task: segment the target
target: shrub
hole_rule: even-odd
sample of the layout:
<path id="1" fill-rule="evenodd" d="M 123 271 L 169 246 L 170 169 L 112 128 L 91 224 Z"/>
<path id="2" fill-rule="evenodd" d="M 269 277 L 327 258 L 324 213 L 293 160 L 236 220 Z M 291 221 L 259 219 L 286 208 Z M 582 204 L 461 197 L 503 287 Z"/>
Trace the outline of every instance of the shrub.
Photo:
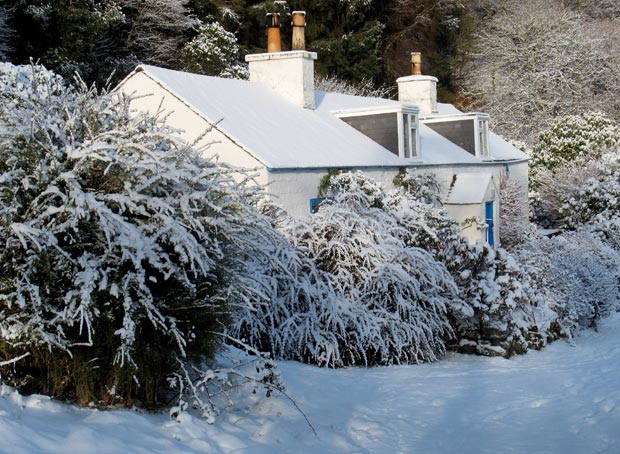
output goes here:
<path id="1" fill-rule="evenodd" d="M 564 117 L 554 122 L 549 128 L 540 133 L 535 145 L 532 150 L 532 160 L 530 164 L 535 186 L 537 182 L 535 176 L 540 169 L 545 169 L 553 171 L 571 162 L 587 158 L 591 159 L 600 155 L 605 151 L 616 146 L 620 143 L 620 130 L 615 122 L 600 112 L 587 112 L 581 114 Z"/>
<path id="2" fill-rule="evenodd" d="M 3 63 L 0 67 L 0 249 L 0 363 L 4 362 L 3 379 L 28 391 L 44 392 L 85 402 L 139 402 L 148 406 L 165 403 L 168 377 L 213 357 L 221 342 L 213 333 L 223 331 L 236 304 L 250 304 L 261 287 L 247 278 L 246 258 L 261 254 L 257 244 L 268 239 L 273 229 L 251 206 L 253 192 L 232 178 L 234 171 L 201 158 L 188 146 L 174 136 L 158 117 L 130 115 L 129 100 L 96 92 L 82 85 L 73 88 L 40 66 L 18 67 Z M 31 355 L 27 361 L 13 361 L 24 355 Z"/>
<path id="3" fill-rule="evenodd" d="M 450 314 L 453 327 L 457 335 L 457 348 L 462 351 L 488 355 L 510 356 L 515 353 L 523 353 L 530 348 L 540 348 L 555 337 L 553 327 L 556 316 L 543 299 L 537 297 L 538 289 L 509 253 L 501 249 L 493 249 L 484 244 L 471 245 L 459 233 L 457 224 L 448 215 L 446 211 L 417 198 L 417 194 L 425 194 L 419 190 L 420 183 L 426 181 L 426 189 L 439 186 L 428 181 L 431 176 L 408 172 L 401 175 L 397 182 L 404 192 L 392 194 L 385 205 L 398 222 L 410 232 L 411 244 L 429 251 L 451 273 L 459 290 L 459 298 L 465 303 L 464 307 L 452 306 L 453 310 Z M 426 194 L 423 199 L 439 199 Z"/>
<path id="4" fill-rule="evenodd" d="M 598 319 L 620 309 L 620 253 L 601 240 L 600 227 L 595 228 L 584 228 L 576 232 L 569 232 L 552 238 L 534 237 L 520 248 L 518 255 L 520 261 L 528 267 L 532 276 L 536 276 L 540 290 L 559 315 L 559 323 L 564 334 L 571 336 L 579 329 L 596 327 Z"/>
<path id="5" fill-rule="evenodd" d="M 317 213 L 308 219 L 281 218 L 280 228 L 299 252 L 289 254 L 288 274 L 293 276 L 294 287 L 279 291 L 271 306 L 256 314 L 248 314 L 243 323 L 252 339 L 264 338 L 262 345 L 270 346 L 277 357 L 297 359 L 334 367 L 358 364 L 369 365 L 422 362 L 435 360 L 445 352 L 445 341 L 453 335 L 447 316 L 448 306 L 458 303 L 455 286 L 448 272 L 426 252 L 419 248 L 407 247 L 403 239 L 409 234 L 395 223 L 394 218 L 375 205 L 381 203 L 382 192 L 377 184 L 360 173 L 346 173 L 332 174 L 328 195 L 334 200 L 322 204 Z M 260 322 L 265 325 L 256 330 Z"/>

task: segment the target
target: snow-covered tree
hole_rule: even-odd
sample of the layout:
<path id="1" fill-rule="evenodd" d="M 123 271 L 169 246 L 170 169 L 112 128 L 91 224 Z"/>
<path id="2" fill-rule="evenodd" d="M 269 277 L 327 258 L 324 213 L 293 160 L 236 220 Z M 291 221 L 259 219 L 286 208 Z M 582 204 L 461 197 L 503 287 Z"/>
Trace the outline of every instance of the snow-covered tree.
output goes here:
<path id="1" fill-rule="evenodd" d="M 531 153 L 532 157 L 530 165 L 534 177 L 539 169 L 544 168 L 552 171 L 570 162 L 585 158 L 588 161 L 598 157 L 605 151 L 620 144 L 620 127 L 616 122 L 600 112 L 587 112 L 564 117 L 553 122 L 548 129 L 543 130 L 538 136 Z"/>
<path id="2" fill-rule="evenodd" d="M 83 85 L 67 86 L 61 78 L 39 66 L 23 67 L 1 64 L 0 69 L 0 285 L 0 354 L 4 362 L 30 354 L 30 358 L 2 370 L 2 378 L 29 389 L 61 395 L 86 403 L 93 400 L 130 402 L 134 398 L 148 405 L 161 403 L 169 375 L 176 372 L 174 383 L 183 397 L 189 389 L 193 405 L 199 406 L 205 416 L 212 418 L 216 410 L 197 395 L 204 386 L 195 387 L 192 381 L 197 375 L 203 385 L 219 376 L 196 366 L 213 357 L 220 341 L 215 333 L 223 331 L 235 309 L 256 300 L 261 288 L 260 273 L 246 264 L 261 257 L 260 244 L 270 244 L 275 231 L 251 205 L 256 194 L 233 170 L 205 160 L 172 133 L 161 118 L 131 114 L 128 99 L 94 92 Z"/>
<path id="3" fill-rule="evenodd" d="M 190 38 L 192 31 L 199 25 L 199 21 L 190 15 L 187 6 L 187 1 L 183 0 L 120 0 L 127 17 L 130 27 L 127 42 L 128 49 L 143 62 L 160 66 L 172 68 L 179 68 L 179 54 L 184 45 Z"/>
<path id="4" fill-rule="evenodd" d="M 247 67 L 239 63 L 239 47 L 235 34 L 226 31 L 218 22 L 206 24 L 201 24 L 198 29 L 198 35 L 185 45 L 182 50 L 183 69 L 190 72 L 229 78 L 247 79 L 249 75 Z"/>
<path id="5" fill-rule="evenodd" d="M 354 83 L 343 80 L 335 76 L 325 76 L 317 75 L 315 78 L 315 89 L 321 91 L 351 95 L 370 97 L 389 98 L 391 95 L 393 90 L 387 87 L 376 87 L 370 80 L 363 80 L 358 83 Z"/>
<path id="6" fill-rule="evenodd" d="M 499 191 L 500 201 L 499 224 L 501 242 L 503 247 L 509 249 L 522 242 L 523 242 L 532 229 L 529 220 L 529 207 L 527 201 L 527 185 L 523 185 L 519 180 L 503 175 L 500 179 Z"/>
<path id="7" fill-rule="evenodd" d="M 620 194 L 620 155 L 617 148 L 620 143 L 620 130 L 617 123 L 600 114 L 593 113 L 567 117 L 559 120 L 547 130 L 542 132 L 532 152 L 532 187 L 536 190 L 532 204 L 534 219 L 541 225 L 576 229 L 579 225 L 592 221 L 596 215 L 608 216 L 617 211 L 619 206 L 618 198 Z"/>
<path id="8" fill-rule="evenodd" d="M 607 109 L 616 115 L 615 104 L 608 101 L 618 96 L 620 71 L 614 62 L 615 54 L 610 50 L 607 36 L 593 31 L 580 15 L 559 2 L 543 2 L 535 0 L 503 0 L 492 4 L 492 13 L 480 23 L 481 28 L 469 63 L 463 67 L 464 86 L 467 92 L 480 102 L 472 107 L 489 112 L 496 129 L 510 138 L 532 142 L 537 131 L 545 127 L 550 119 L 594 109 Z"/>
<path id="9" fill-rule="evenodd" d="M 615 0 L 565 0 L 565 4 L 570 6 L 579 11 L 596 18 L 608 19 L 613 18 L 620 18 L 620 4 Z"/>

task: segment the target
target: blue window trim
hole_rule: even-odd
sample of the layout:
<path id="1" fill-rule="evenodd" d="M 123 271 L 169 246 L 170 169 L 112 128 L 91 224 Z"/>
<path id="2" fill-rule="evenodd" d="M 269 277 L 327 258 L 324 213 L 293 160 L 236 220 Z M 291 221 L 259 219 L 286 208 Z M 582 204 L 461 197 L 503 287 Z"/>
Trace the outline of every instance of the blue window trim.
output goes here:
<path id="1" fill-rule="evenodd" d="M 310 213 L 312 213 L 313 214 L 317 212 L 319 207 L 320 203 L 326 200 L 333 200 L 333 197 L 316 197 L 318 198 L 314 198 L 310 199 Z"/>
<path id="2" fill-rule="evenodd" d="M 494 248 L 495 243 L 494 234 L 494 201 L 487 201 L 485 204 L 485 213 L 486 217 L 485 221 L 487 225 L 487 241 L 490 246 Z"/>

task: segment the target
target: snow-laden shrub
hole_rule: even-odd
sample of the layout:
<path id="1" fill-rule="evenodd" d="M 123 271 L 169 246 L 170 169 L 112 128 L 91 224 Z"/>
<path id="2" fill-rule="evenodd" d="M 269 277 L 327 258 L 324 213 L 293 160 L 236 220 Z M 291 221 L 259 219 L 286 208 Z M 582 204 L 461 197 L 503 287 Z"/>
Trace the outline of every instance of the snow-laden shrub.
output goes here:
<path id="1" fill-rule="evenodd" d="M 559 322 L 565 334 L 571 336 L 579 329 L 585 327 L 595 327 L 598 319 L 620 309 L 620 252 L 601 240 L 600 229 L 589 227 L 576 232 L 570 232 L 550 238 L 540 237 L 533 237 L 521 247 L 518 253 L 519 260 L 526 266 L 538 282 L 538 287 L 559 315 Z"/>
<path id="2" fill-rule="evenodd" d="M 614 216 L 620 208 L 620 151 L 612 150 L 593 158 L 583 157 L 564 165 L 553 172 L 548 170 L 543 170 L 538 173 L 537 180 L 539 184 L 533 212 L 536 222 L 544 226 L 550 226 L 571 229 L 576 229 L 585 224 L 595 222 L 597 218 L 608 219 Z"/>
<path id="3" fill-rule="evenodd" d="M 191 377 L 189 370 L 215 355 L 219 341 L 214 332 L 222 332 L 236 305 L 250 304 L 260 292 L 261 282 L 245 267 L 247 258 L 261 256 L 260 245 L 276 234 L 251 204 L 254 193 L 227 168 L 205 160 L 179 139 L 157 117 L 130 115 L 128 99 L 98 93 L 83 86 L 73 88 L 40 66 L 20 67 L 0 64 L 0 261 L 0 363 L 30 354 L 29 358 L 2 369 L 2 378 L 27 389 L 64 396 L 85 403 L 95 400 L 160 404 L 169 374 L 177 371 L 179 377 Z M 191 382 L 175 381 L 182 389 L 194 391 L 194 403 L 201 401 Z M 212 417 L 215 410 L 205 405 L 205 416 Z M 201 369 L 207 381 L 216 377 Z"/>
<path id="4" fill-rule="evenodd" d="M 239 63 L 239 46 L 234 34 L 225 30 L 218 22 L 206 24 L 201 24 L 198 30 L 198 35 L 184 46 L 181 54 L 184 70 L 196 73 L 228 78 L 247 79 L 249 75 L 247 67 Z"/>
<path id="5" fill-rule="evenodd" d="M 445 352 L 446 340 L 453 336 L 448 317 L 448 306 L 460 303 L 456 295 L 457 290 L 448 271 L 427 252 L 419 248 L 407 247 L 405 240 L 409 233 L 397 224 L 392 216 L 374 205 L 381 202 L 381 190 L 375 182 L 358 173 L 331 174 L 331 201 L 321 204 L 317 213 L 307 219 L 280 218 L 275 221 L 297 250 L 274 246 L 279 265 L 273 276 L 273 289 L 265 305 L 246 312 L 235 326 L 236 332 L 264 348 L 273 351 L 276 357 L 302 360 L 332 367 L 351 365 L 371 365 L 433 361 Z"/>
<path id="6" fill-rule="evenodd" d="M 527 184 L 523 184 L 517 179 L 512 179 L 506 176 L 502 176 L 500 180 L 499 189 L 500 208 L 499 211 L 499 228 L 502 247 L 510 250 L 515 246 L 526 240 L 532 230 L 532 226 L 529 221 L 529 206 L 527 200 Z"/>
<path id="7" fill-rule="evenodd" d="M 385 203 L 386 208 L 409 233 L 412 246 L 424 248 L 446 267 L 453 277 L 459 290 L 459 296 L 466 306 L 451 306 L 458 309 L 450 313 L 461 351 L 468 351 L 481 354 L 510 356 L 515 353 L 525 352 L 529 348 L 540 348 L 556 335 L 552 331 L 556 316 L 543 299 L 537 296 L 537 288 L 508 252 L 501 249 L 493 249 L 486 245 L 470 245 L 466 239 L 459 234 L 458 225 L 449 216 L 446 211 L 417 198 L 416 193 L 425 193 L 418 189 L 420 182 L 428 180 L 429 176 L 406 172 L 396 181 L 403 190 L 388 197 Z M 431 183 L 427 187 L 439 187 Z"/>
<path id="8" fill-rule="evenodd" d="M 608 149 L 620 144 L 620 130 L 618 124 L 600 112 L 588 112 L 578 115 L 573 115 L 562 118 L 554 122 L 549 128 L 540 133 L 535 145 L 532 150 L 532 158 L 530 165 L 535 185 L 536 181 L 535 176 L 540 169 L 545 169 L 553 171 L 573 161 L 588 157 L 592 159 Z"/>

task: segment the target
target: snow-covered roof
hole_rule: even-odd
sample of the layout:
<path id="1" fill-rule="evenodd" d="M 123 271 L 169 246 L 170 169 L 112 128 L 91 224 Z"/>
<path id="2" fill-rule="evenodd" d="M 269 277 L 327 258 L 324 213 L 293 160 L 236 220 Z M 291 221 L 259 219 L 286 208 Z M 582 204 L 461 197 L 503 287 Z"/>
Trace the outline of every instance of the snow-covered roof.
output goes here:
<path id="1" fill-rule="evenodd" d="M 423 124 L 419 126 L 421 160 L 402 159 L 335 116 L 334 112 L 357 109 L 397 109 L 403 106 L 400 102 L 387 99 L 338 94 L 319 91 L 315 92 L 316 110 L 303 109 L 275 94 L 272 89 L 259 83 L 233 79 L 226 79 L 170 70 L 143 64 L 135 71 L 142 71 L 212 124 L 270 169 L 361 167 L 399 167 L 411 165 L 479 164 L 481 160 Z M 491 157 L 502 160 L 527 159 L 525 155 L 496 135 L 491 133 L 490 138 Z M 439 115 L 462 114 L 459 110 L 448 104 L 439 104 Z"/>
<path id="2" fill-rule="evenodd" d="M 269 168 L 300 168 L 404 166 L 407 162 L 327 112 L 320 110 L 315 111 L 301 108 L 274 94 L 273 90 L 256 82 L 220 78 L 175 71 L 146 65 L 140 68 L 181 99 L 232 139 Z"/>
<path id="3" fill-rule="evenodd" d="M 487 173 L 460 173 L 455 175 L 455 179 L 452 185 L 445 204 L 460 205 L 479 204 L 484 201 L 488 187 L 491 183 L 492 175 Z"/>
<path id="4" fill-rule="evenodd" d="M 489 130 L 489 152 L 491 157 L 495 160 L 507 161 L 516 160 L 525 160 L 529 159 L 529 156 L 498 135 Z"/>

